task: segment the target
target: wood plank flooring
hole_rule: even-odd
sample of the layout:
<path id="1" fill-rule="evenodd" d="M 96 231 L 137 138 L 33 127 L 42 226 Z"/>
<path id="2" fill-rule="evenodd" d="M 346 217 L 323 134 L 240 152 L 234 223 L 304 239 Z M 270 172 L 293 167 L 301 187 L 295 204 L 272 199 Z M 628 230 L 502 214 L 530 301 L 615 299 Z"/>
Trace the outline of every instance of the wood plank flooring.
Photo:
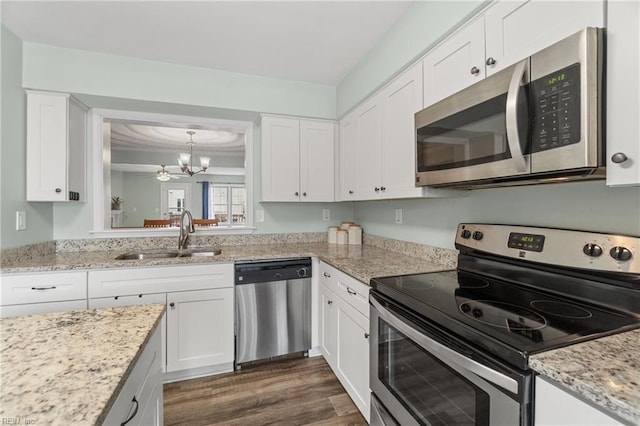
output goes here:
<path id="1" fill-rule="evenodd" d="M 311 358 L 290 359 L 248 366 L 237 372 L 166 384 L 164 386 L 164 425 L 362 425 L 367 424 L 323 358 L 319 356 Z"/>

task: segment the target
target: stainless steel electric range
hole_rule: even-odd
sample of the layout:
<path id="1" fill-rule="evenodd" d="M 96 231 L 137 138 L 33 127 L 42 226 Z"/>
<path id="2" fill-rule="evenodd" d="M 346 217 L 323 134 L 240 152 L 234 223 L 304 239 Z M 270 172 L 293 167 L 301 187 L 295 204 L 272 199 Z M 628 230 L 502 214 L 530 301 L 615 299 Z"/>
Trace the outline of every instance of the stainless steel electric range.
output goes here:
<path id="1" fill-rule="evenodd" d="M 372 424 L 481 425 L 533 425 L 533 372 L 528 368 L 529 355 L 640 327 L 640 238 L 634 237 L 548 228 L 479 224 L 459 224 L 454 244 L 460 251 L 457 270 L 380 278 L 371 280 L 371 354 Z"/>

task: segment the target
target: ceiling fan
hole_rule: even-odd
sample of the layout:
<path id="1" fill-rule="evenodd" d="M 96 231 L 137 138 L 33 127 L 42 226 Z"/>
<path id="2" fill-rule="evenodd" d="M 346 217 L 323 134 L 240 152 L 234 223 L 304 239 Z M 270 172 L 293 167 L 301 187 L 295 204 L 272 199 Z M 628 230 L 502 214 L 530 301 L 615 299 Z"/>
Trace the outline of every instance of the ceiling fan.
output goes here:
<path id="1" fill-rule="evenodd" d="M 157 175 L 156 178 L 160 181 L 165 182 L 170 180 L 171 179 L 179 179 L 183 176 L 179 175 L 176 175 L 172 174 L 167 170 L 165 169 L 166 165 L 161 165 L 161 170 L 157 171 Z"/>

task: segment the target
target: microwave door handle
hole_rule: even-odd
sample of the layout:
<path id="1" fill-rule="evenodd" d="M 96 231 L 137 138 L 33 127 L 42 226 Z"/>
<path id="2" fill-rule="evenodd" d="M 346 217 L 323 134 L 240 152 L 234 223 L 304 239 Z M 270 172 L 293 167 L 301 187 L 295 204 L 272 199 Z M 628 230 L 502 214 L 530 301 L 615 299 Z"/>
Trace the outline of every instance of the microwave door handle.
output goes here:
<path id="1" fill-rule="evenodd" d="M 498 386 L 515 394 L 518 394 L 518 382 L 512 378 L 505 375 L 477 362 L 445 346 L 423 334 L 397 317 L 375 300 L 370 298 L 371 305 L 377 310 L 380 317 L 403 334 L 443 361 L 454 364 Z"/>
<path id="2" fill-rule="evenodd" d="M 520 93 L 520 84 L 526 70 L 527 60 L 524 60 L 515 65 L 509 86 L 506 104 L 506 128 L 508 144 L 517 172 L 525 172 L 528 170 L 526 161 L 523 155 L 519 139 L 517 109 Z"/>

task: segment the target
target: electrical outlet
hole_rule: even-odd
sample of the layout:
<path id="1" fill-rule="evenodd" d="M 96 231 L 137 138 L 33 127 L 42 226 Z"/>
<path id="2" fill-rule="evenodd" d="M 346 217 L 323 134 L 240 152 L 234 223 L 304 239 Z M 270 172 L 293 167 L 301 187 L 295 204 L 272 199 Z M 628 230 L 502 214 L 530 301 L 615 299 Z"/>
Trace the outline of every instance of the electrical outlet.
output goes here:
<path id="1" fill-rule="evenodd" d="M 330 209 L 323 209 L 322 212 L 322 216 L 324 221 L 329 221 L 330 219 Z"/>
<path id="2" fill-rule="evenodd" d="M 396 209 L 395 212 L 395 223 L 398 224 L 402 224 L 402 209 Z"/>
<path id="3" fill-rule="evenodd" d="M 24 211 L 16 211 L 16 230 L 19 231 L 26 230 L 26 212 Z"/>
<path id="4" fill-rule="evenodd" d="M 264 222 L 264 210 L 262 209 L 257 209 L 255 212 L 255 218 L 256 222 Z"/>

